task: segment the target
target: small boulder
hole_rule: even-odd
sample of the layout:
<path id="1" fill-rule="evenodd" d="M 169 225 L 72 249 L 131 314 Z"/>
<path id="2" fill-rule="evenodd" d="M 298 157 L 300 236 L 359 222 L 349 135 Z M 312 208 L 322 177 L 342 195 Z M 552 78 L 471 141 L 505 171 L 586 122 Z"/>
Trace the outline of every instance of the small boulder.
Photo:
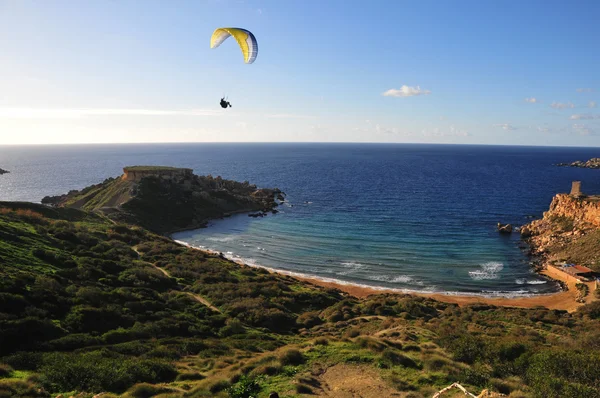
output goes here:
<path id="1" fill-rule="evenodd" d="M 505 224 L 497 223 L 497 228 L 500 233 L 508 233 L 508 234 L 512 233 L 513 228 L 511 224 Z"/>

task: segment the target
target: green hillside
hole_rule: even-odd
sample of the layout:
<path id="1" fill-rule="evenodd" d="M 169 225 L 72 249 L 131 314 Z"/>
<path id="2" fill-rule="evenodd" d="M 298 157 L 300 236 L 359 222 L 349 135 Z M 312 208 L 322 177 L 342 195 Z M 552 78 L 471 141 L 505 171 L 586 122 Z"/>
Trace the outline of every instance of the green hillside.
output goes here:
<path id="1" fill-rule="evenodd" d="M 86 392 L 88 397 L 101 392 L 134 397 L 266 397 L 275 390 L 283 397 L 336 396 L 346 388 L 364 392 L 363 396 L 431 397 L 435 391 L 457 381 L 477 394 L 484 388 L 518 397 L 600 397 L 600 308 L 596 302 L 573 314 L 559 311 L 512 309 L 478 306 L 463 307 L 405 295 L 380 295 L 361 300 L 259 269 L 240 266 L 217 256 L 188 248 L 144 229 L 119 224 L 101 215 L 70 208 L 51 208 L 36 204 L 0 202 L 0 396 L 54 396 L 59 393 Z"/>

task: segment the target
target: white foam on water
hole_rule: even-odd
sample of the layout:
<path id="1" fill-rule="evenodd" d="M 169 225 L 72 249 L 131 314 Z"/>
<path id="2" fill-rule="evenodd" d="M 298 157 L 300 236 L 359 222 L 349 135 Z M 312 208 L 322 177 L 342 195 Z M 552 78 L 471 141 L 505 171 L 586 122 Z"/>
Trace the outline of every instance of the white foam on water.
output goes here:
<path id="1" fill-rule="evenodd" d="M 370 276 L 369 279 L 377 281 L 393 283 L 406 283 L 411 282 L 415 283 L 412 277 L 407 275 L 400 275 L 396 276 L 388 275 L 376 275 L 374 276 Z"/>
<path id="2" fill-rule="evenodd" d="M 534 285 L 545 284 L 548 282 L 544 280 L 528 280 L 525 278 L 520 278 L 515 280 L 515 282 L 520 285 L 526 284 L 530 285 Z"/>
<path id="3" fill-rule="evenodd" d="M 481 269 L 473 271 L 469 271 L 469 274 L 473 280 L 482 280 L 497 279 L 500 277 L 499 273 L 504 267 L 503 263 L 497 262 L 488 262 L 481 265 Z"/>
<path id="4" fill-rule="evenodd" d="M 341 272 L 338 272 L 338 275 L 348 275 L 355 272 L 363 269 L 367 269 L 368 267 L 367 265 L 360 263 L 351 261 L 349 262 L 345 262 L 339 263 L 346 268 L 346 270 Z"/>
<path id="5" fill-rule="evenodd" d="M 207 240 L 217 242 L 230 242 L 234 240 L 235 238 L 232 236 L 226 236 L 224 237 L 211 237 L 207 238 Z"/>

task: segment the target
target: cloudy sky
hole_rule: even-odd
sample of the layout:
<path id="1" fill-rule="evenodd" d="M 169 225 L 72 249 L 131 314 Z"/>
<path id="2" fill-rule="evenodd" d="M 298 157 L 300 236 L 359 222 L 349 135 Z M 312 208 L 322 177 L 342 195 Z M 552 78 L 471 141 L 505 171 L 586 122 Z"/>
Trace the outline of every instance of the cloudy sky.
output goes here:
<path id="1" fill-rule="evenodd" d="M 367 2 L 339 0 L 196 0 L 192 1 L 114 0 L 0 0 L 0 144 L 143 142 L 415 142 L 487 144 L 600 146 L 600 1 L 434 1 L 374 0 Z M 259 53 L 255 64 L 246 65 L 234 40 L 229 39 L 216 49 L 209 49 L 210 36 L 216 27 L 238 26 L 251 30 L 258 40 Z M 217 103 L 226 94 L 234 107 L 224 110 Z"/>

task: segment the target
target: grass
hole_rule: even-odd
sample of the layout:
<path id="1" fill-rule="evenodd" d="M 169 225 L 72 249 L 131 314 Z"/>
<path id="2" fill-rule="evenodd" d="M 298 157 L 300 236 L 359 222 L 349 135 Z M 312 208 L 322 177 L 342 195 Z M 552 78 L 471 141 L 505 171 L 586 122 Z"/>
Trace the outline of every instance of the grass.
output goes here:
<path id="1" fill-rule="evenodd" d="M 387 385 L 406 396 L 424 397 L 457 380 L 476 393 L 487 386 L 501 391 L 542 395 L 556 383 L 564 392 L 576 385 L 590 392 L 598 386 L 600 363 L 600 310 L 590 305 L 576 313 L 538 309 L 509 309 L 490 306 L 458 306 L 406 295 L 379 295 L 359 300 L 255 268 L 241 266 L 215 256 L 189 249 L 146 230 L 113 223 L 104 218 L 82 211 L 28 204 L 0 203 L 0 256 L 4 262 L 0 270 L 0 361 L 14 368 L 0 384 L 0 396 L 46 396 L 69 390 L 106 391 L 138 397 L 169 389 L 168 396 L 227 397 L 230 386 L 243 390 L 245 380 L 258 380 L 261 398 L 276 390 L 281 396 L 300 397 L 309 389 L 318 394 L 326 370 L 337 365 L 380 377 Z M 183 292 L 196 292 L 224 312 L 215 313 Z M 156 264 L 169 272 L 173 278 L 167 278 L 147 263 Z M 586 366 L 585 372 L 571 372 L 578 363 Z"/>
<path id="2" fill-rule="evenodd" d="M 570 262 L 587 266 L 595 271 L 600 271 L 600 230 L 593 230 L 578 238 L 577 240 L 569 241 L 560 245 L 556 245 L 550 248 L 551 254 L 557 258 L 568 258 Z"/>

